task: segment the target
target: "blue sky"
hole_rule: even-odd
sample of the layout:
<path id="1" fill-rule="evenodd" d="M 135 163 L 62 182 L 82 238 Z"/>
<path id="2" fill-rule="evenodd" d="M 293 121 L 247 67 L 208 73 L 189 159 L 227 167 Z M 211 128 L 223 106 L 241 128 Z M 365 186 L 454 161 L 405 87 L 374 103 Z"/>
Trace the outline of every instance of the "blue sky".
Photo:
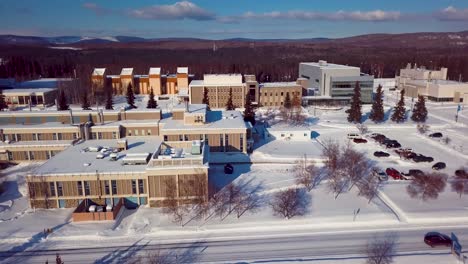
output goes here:
<path id="1" fill-rule="evenodd" d="M 192 37 L 214 39 L 241 37 L 254 38 L 302 38 L 325 37 L 333 38 L 372 33 L 397 33 L 431 31 L 459 31 L 468 30 L 468 0 L 306 0 L 207 0 L 169 1 L 141 0 L 137 1 L 71 0 L 52 1 L 46 0 L 0 0 L 0 34 L 36 35 L 45 36 L 79 35 L 96 37 L 121 35 L 153 38 L 176 37 Z"/>

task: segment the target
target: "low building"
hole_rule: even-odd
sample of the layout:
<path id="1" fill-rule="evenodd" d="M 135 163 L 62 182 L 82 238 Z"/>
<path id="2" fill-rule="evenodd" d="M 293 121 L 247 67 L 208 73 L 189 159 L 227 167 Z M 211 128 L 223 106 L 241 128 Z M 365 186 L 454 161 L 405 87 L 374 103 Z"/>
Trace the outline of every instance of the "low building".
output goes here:
<path id="1" fill-rule="evenodd" d="M 54 104 L 57 96 L 57 88 L 16 88 L 14 89 L 8 89 L 3 91 L 3 95 L 5 96 L 5 100 L 7 104 L 10 109 L 18 107 L 32 106 L 35 107 L 44 107 L 49 106 Z"/>
<path id="2" fill-rule="evenodd" d="M 196 199 L 207 199 L 208 193 L 208 166 L 206 145 L 202 142 L 162 142 L 160 138 L 154 136 L 129 140 L 122 145 L 120 140 L 90 140 L 68 148 L 58 155 L 53 157 L 41 166 L 27 175 L 27 181 L 31 208 L 62 208 L 77 207 L 85 198 L 101 204 L 117 205 L 122 198 L 131 203 L 138 205 L 162 206 L 168 198 L 176 199 L 182 203 L 190 202 Z"/>
<path id="3" fill-rule="evenodd" d="M 305 98 L 308 104 L 321 103 L 341 103 L 345 104 L 349 103 L 354 93 L 354 89 L 357 83 L 359 83 L 361 90 L 361 101 L 364 103 L 372 103 L 374 80 L 373 76 L 362 73 L 359 67 L 355 67 L 329 63 L 325 61 L 320 61 L 318 62 L 305 62 L 299 64 L 299 78 L 306 78 L 304 89 L 308 90 L 308 96 Z"/>
<path id="4" fill-rule="evenodd" d="M 377 78 L 375 79 L 374 80 L 374 87 L 373 91 L 376 92 L 377 88 L 380 86 L 382 86 L 383 91 L 391 91 L 396 89 L 397 87 L 395 78 Z"/>
<path id="5" fill-rule="evenodd" d="M 312 137 L 311 132 L 311 128 L 307 126 L 290 126 L 278 125 L 274 125 L 265 129 L 264 139 L 269 140 L 276 140 L 299 141 L 310 141 Z"/>

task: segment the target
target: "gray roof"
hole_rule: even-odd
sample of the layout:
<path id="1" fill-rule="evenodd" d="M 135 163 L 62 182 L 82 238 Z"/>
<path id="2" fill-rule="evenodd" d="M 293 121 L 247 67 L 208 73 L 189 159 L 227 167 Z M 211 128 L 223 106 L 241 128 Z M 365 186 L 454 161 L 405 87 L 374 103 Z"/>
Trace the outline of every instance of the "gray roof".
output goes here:
<path id="1" fill-rule="evenodd" d="M 119 157 L 117 161 L 110 161 L 108 156 L 102 159 L 96 159 L 96 155 L 101 152 L 85 152 L 84 150 L 89 147 L 101 146 L 104 147 L 117 147 L 118 139 L 110 140 L 89 140 L 77 145 L 71 146 L 50 159 L 41 166 L 33 171 L 32 174 L 36 175 L 59 174 L 93 174 L 97 171 L 101 173 L 124 172 L 140 172 L 144 171 L 147 165 L 122 165 L 122 158 L 128 154 L 147 153 L 154 153 L 159 147 L 162 141 L 159 137 L 153 136 L 149 137 L 127 138 L 128 142 L 128 150 L 124 151 L 118 153 Z M 85 164 L 90 164 L 87 166 L 83 165 Z"/>
<path id="2" fill-rule="evenodd" d="M 262 83 L 261 82 L 260 87 L 270 88 L 269 87 L 275 88 L 276 87 L 300 87 L 300 85 L 295 82 L 271 82 L 269 83 Z"/>
<path id="3" fill-rule="evenodd" d="M 163 120 L 165 124 L 162 130 L 197 130 L 209 130 L 214 129 L 218 130 L 227 129 L 246 129 L 247 127 L 242 115 L 239 111 L 206 111 L 206 119 L 207 123 L 199 125 L 185 125 L 183 120 L 174 120 L 171 118 Z"/>
<path id="4" fill-rule="evenodd" d="M 316 67 L 323 69 L 359 69 L 359 67 L 350 66 L 346 65 L 335 64 L 331 63 L 321 64 L 318 62 L 302 62 L 299 64 Z"/>

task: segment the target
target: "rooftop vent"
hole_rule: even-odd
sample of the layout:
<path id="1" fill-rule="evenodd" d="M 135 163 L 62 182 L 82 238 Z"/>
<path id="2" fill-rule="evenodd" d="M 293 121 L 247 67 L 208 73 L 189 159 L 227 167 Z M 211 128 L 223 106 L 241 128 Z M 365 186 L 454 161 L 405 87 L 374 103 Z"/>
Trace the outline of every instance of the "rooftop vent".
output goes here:
<path id="1" fill-rule="evenodd" d="M 322 66 L 327 66 L 328 65 L 327 61 L 321 60 L 319 60 L 319 65 Z"/>

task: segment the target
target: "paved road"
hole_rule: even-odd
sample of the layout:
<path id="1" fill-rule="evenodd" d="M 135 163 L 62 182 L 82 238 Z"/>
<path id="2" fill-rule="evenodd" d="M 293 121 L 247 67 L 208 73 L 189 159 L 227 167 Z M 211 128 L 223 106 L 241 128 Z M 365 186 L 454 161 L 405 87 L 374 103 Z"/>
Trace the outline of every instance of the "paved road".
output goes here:
<path id="1" fill-rule="evenodd" d="M 0 262 L 5 263 L 44 263 L 47 259 L 51 262 L 55 261 L 55 254 L 59 253 L 65 263 L 127 263 L 133 261 L 139 257 L 145 258 L 152 254 L 158 254 L 170 260 L 170 263 L 237 263 L 241 262 L 254 263 L 260 263 L 315 260 L 326 259 L 336 260 L 348 258 L 363 258 L 363 251 L 367 242 L 372 240 L 376 237 L 382 237 L 391 234 L 397 238 L 396 254 L 401 255 L 424 254 L 449 254 L 449 248 L 430 248 L 421 241 L 426 232 L 434 230 L 418 228 L 406 229 L 399 229 L 392 231 L 378 230 L 370 231 L 346 231 L 335 233 L 314 233 L 291 236 L 281 236 L 264 238 L 223 240 L 202 240 L 186 243 L 157 244 L 150 239 L 143 239 L 134 244 L 109 247 L 102 245 L 94 247 L 75 249 L 72 243 L 66 242 L 60 250 L 55 249 L 19 252 L 0 252 Z M 468 228 L 439 228 L 436 230 L 449 234 L 453 232 L 458 236 L 462 245 L 468 245 Z M 90 241 L 90 247 L 94 241 Z"/>

